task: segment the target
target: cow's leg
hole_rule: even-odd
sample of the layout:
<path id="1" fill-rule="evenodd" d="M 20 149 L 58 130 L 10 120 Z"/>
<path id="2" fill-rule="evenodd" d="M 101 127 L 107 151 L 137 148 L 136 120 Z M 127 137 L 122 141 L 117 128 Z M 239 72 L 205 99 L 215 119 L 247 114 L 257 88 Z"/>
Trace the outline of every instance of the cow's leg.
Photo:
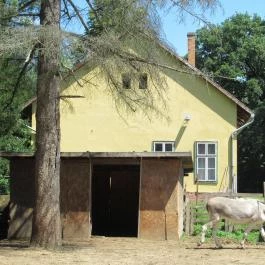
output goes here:
<path id="1" fill-rule="evenodd" d="M 216 237 L 216 232 L 218 223 L 220 219 L 219 215 L 214 215 L 211 221 L 202 226 L 201 240 L 200 241 L 198 244 L 198 246 L 201 246 L 205 241 L 205 235 L 208 227 L 213 228 L 213 234 L 215 242 L 218 247 L 222 247 L 221 246 Z"/>
<path id="2" fill-rule="evenodd" d="M 263 227 L 263 224 L 260 229 L 260 233 L 263 240 L 264 242 L 265 240 L 265 231 Z"/>
<path id="3" fill-rule="evenodd" d="M 250 224 L 245 230 L 244 232 L 243 239 L 240 244 L 241 244 L 241 246 L 244 250 L 245 246 L 245 241 L 247 237 L 251 230 L 255 227 L 255 222 L 254 224 Z"/>
<path id="4" fill-rule="evenodd" d="M 207 230 L 208 226 L 211 227 L 212 227 L 213 221 L 211 221 L 207 223 L 202 226 L 202 228 L 201 239 L 199 243 L 198 241 L 198 246 L 201 246 L 205 241 L 205 234 Z"/>
<path id="5" fill-rule="evenodd" d="M 218 248 L 222 248 L 222 246 L 220 242 L 217 237 L 217 229 L 218 227 L 219 219 L 218 219 L 214 221 L 213 224 L 213 228 L 212 232 L 216 247 Z"/>

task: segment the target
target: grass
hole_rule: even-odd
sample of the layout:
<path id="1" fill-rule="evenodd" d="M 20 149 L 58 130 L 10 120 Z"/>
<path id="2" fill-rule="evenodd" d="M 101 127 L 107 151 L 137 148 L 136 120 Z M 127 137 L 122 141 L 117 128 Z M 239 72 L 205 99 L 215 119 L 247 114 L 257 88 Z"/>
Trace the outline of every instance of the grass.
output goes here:
<path id="1" fill-rule="evenodd" d="M 244 233 L 244 231 L 247 226 L 248 225 L 242 224 L 238 224 L 233 226 L 232 232 L 226 232 L 225 229 L 225 224 L 224 222 L 220 222 L 217 232 L 217 237 L 221 238 L 224 240 L 231 242 L 239 242 L 243 239 Z M 196 221 L 194 225 L 193 236 L 198 236 L 201 234 L 203 225 L 208 222 L 209 218 L 205 207 L 205 203 L 200 201 L 197 205 L 193 205 L 193 213 L 194 213 L 196 217 L 195 216 Z M 263 242 L 262 238 L 260 237 L 260 233 L 259 231 L 260 227 L 257 227 L 257 229 L 253 229 L 248 235 L 246 241 L 250 243 L 251 244 L 255 244 L 260 241 Z M 206 241 L 212 238 L 212 229 L 208 229 L 205 236 L 206 236 Z"/>
<path id="2" fill-rule="evenodd" d="M 229 241 L 235 242 L 237 241 L 238 242 L 242 240 L 243 239 L 244 231 L 244 227 L 245 229 L 246 225 L 236 225 L 234 230 L 231 232 L 225 232 L 221 224 L 221 229 L 218 229 L 217 233 L 217 237 L 222 238 Z M 260 233 L 258 229 L 253 229 L 248 235 L 246 241 L 252 244 L 256 244 L 258 242 L 263 241 L 260 237 Z M 195 223 L 194 228 L 193 236 L 197 236 L 201 234 L 203 224 L 196 224 Z M 212 229 L 208 229 L 205 236 L 206 236 L 206 240 L 212 238 Z"/>

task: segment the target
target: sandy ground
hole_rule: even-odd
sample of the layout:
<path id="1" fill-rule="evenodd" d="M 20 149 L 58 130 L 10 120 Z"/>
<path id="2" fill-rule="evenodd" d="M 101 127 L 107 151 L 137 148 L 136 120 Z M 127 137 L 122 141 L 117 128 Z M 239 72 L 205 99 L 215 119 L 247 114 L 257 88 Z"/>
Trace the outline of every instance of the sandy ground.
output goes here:
<path id="1" fill-rule="evenodd" d="M 65 242 L 64 247 L 59 251 L 49 251 L 29 248 L 27 242 L 14 242 L 0 241 L 0 264 L 17 265 L 29 265 L 62 264 L 66 265 L 71 264 L 115 265 L 138 264 L 146 264 L 150 265 L 161 264 L 206 265 L 213 264 L 218 265 L 239 264 L 241 265 L 246 264 L 265 265 L 265 244 L 261 243 L 257 245 L 247 245 L 247 248 L 243 250 L 238 248 L 238 244 L 225 243 L 223 249 L 215 249 L 213 243 L 208 243 L 198 249 L 194 239 L 184 240 L 178 242 L 174 241 L 157 241 L 143 240 L 131 238 L 107 238 L 101 237 L 99 238 L 93 238 L 87 242 L 79 242 L 78 244 L 69 242 Z"/>

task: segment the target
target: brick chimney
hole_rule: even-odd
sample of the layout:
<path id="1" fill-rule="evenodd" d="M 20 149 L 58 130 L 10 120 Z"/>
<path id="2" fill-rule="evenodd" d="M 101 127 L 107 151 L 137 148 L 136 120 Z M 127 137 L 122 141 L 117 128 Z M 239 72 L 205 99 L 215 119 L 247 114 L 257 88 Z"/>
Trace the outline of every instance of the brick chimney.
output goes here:
<path id="1" fill-rule="evenodd" d="M 191 32 L 189 32 L 188 34 L 187 32 L 188 44 L 188 61 L 191 65 L 195 66 L 195 40 L 196 38 L 195 33 Z"/>

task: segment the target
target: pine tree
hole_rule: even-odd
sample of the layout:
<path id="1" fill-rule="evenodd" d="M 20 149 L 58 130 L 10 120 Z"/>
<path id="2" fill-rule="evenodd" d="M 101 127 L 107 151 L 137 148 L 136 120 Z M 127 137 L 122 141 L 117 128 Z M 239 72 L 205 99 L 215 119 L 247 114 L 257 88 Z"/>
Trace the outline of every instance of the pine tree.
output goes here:
<path id="1" fill-rule="evenodd" d="M 128 111 L 133 111 L 137 108 L 144 108 L 147 115 L 150 110 L 156 111 L 156 107 L 153 103 L 152 92 L 148 91 L 145 98 L 138 94 L 136 90 L 131 90 L 129 97 L 121 88 L 121 84 L 116 75 L 126 69 L 130 72 L 132 78 L 137 78 L 140 72 L 145 72 L 150 75 L 163 102 L 163 92 L 164 82 L 157 68 L 156 46 L 160 39 L 156 8 L 158 4 L 168 3 L 181 9 L 190 8 L 196 4 L 206 7 L 213 5 L 217 0 L 182 0 L 176 1 L 170 0 L 166 1 L 132 0 L 118 1 L 119 6 L 113 1 L 85 1 L 90 10 L 95 16 L 90 18 L 93 26 L 89 27 L 81 12 L 72 0 L 63 0 L 61 5 L 61 0 L 20 0 L 18 1 L 3 1 L 0 10 L 0 31 L 1 35 L 0 46 L 0 55 L 20 54 L 32 60 L 34 54 L 38 56 L 37 85 L 37 109 L 36 161 L 35 180 L 36 196 L 33 214 L 33 225 L 31 243 L 34 246 L 54 249 L 61 246 L 62 242 L 60 215 L 60 188 L 59 184 L 60 172 L 60 119 L 59 112 L 60 90 L 60 64 L 61 48 L 64 44 L 77 46 L 85 55 L 83 59 L 86 63 L 98 65 L 109 82 L 109 89 L 116 102 L 127 107 Z M 61 21 L 65 19 L 71 20 L 73 16 L 77 17 L 87 33 L 82 36 L 65 32 L 60 30 Z M 24 68 L 28 67 L 28 60 L 25 60 Z M 134 52 L 129 51 L 128 47 L 132 47 Z M 110 5 L 106 9 L 104 5 Z"/>

